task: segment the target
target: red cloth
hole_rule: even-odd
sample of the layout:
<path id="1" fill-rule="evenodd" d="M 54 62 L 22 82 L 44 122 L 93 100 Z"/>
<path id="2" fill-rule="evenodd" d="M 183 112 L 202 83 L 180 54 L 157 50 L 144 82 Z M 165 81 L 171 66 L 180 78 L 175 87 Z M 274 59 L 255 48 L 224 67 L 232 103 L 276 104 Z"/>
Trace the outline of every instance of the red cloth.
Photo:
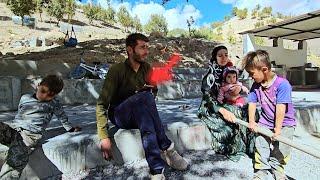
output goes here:
<path id="1" fill-rule="evenodd" d="M 152 67 L 152 69 L 149 75 L 149 83 L 154 86 L 156 86 L 167 81 L 169 81 L 173 79 L 173 77 L 172 68 L 181 60 L 181 56 L 176 54 L 173 54 L 167 61 L 168 63 L 164 66 L 156 66 Z"/>

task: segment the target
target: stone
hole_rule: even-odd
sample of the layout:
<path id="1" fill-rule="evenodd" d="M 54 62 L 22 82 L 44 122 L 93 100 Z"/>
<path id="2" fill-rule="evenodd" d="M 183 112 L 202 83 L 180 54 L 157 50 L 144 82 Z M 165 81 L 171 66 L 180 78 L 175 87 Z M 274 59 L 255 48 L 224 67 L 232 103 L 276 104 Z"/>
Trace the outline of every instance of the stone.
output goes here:
<path id="1" fill-rule="evenodd" d="M 49 39 L 45 39 L 44 43 L 45 41 L 44 45 L 47 46 L 52 46 L 54 43 L 54 41 Z"/>
<path id="2" fill-rule="evenodd" d="M 13 56 L 16 55 L 12 52 L 8 52 L 4 55 L 9 56 Z"/>
<path id="3" fill-rule="evenodd" d="M 18 105 L 20 99 L 21 93 L 21 84 L 20 79 L 19 79 L 15 77 L 5 77 L 1 76 L 0 79 L 0 95 L 1 93 L 0 100 L 0 111 L 6 111 L 16 109 Z"/>
<path id="4" fill-rule="evenodd" d="M 14 42 L 9 46 L 13 48 L 18 48 L 23 46 L 25 44 L 21 41 L 16 41 Z"/>

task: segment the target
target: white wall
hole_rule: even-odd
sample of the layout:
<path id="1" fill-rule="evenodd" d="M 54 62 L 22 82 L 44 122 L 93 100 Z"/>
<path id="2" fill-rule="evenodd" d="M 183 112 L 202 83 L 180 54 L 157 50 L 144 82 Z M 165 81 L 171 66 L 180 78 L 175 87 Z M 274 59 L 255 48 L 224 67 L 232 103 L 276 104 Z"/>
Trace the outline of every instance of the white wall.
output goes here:
<path id="1" fill-rule="evenodd" d="M 283 46 L 283 39 L 279 38 L 278 41 L 278 47 L 260 46 L 256 44 L 255 45 L 254 36 L 251 34 L 244 34 L 243 36 L 244 50 L 244 54 L 248 53 L 247 52 L 256 50 L 260 49 L 265 50 L 269 53 L 271 61 L 275 61 L 277 65 L 282 65 L 282 64 L 286 65 L 287 68 L 299 66 L 304 66 L 304 65 L 307 61 L 307 45 L 306 41 L 303 41 L 303 49 L 295 49 L 297 50 L 285 49 Z"/>

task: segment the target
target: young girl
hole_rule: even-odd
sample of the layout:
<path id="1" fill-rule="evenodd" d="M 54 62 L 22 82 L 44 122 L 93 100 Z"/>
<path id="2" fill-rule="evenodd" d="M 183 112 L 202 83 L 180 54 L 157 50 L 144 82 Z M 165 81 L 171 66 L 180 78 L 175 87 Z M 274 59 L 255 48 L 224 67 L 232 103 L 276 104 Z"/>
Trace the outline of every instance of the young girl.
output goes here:
<path id="1" fill-rule="evenodd" d="M 217 99 L 221 104 L 226 103 L 231 105 L 235 105 L 241 107 L 245 104 L 245 100 L 240 94 L 234 94 L 230 93 L 236 88 L 234 87 L 241 87 L 241 90 L 247 94 L 249 93 L 249 91 L 246 87 L 242 85 L 242 83 L 238 81 L 238 71 L 235 67 L 231 66 L 224 69 L 223 77 L 224 81 L 222 84 L 222 85 L 219 90 L 218 98 Z"/>

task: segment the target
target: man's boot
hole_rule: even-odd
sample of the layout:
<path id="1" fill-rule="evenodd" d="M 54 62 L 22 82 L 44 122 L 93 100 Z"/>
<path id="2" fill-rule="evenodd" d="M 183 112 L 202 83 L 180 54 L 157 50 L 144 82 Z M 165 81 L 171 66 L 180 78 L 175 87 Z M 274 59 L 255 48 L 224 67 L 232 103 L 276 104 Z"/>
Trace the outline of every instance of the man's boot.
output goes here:
<path id="1" fill-rule="evenodd" d="M 181 156 L 178 154 L 176 150 L 174 150 L 174 143 L 171 143 L 170 147 L 166 150 L 162 152 L 161 151 L 161 156 L 169 166 L 177 170 L 186 170 L 188 166 L 188 164 L 186 160 Z"/>

